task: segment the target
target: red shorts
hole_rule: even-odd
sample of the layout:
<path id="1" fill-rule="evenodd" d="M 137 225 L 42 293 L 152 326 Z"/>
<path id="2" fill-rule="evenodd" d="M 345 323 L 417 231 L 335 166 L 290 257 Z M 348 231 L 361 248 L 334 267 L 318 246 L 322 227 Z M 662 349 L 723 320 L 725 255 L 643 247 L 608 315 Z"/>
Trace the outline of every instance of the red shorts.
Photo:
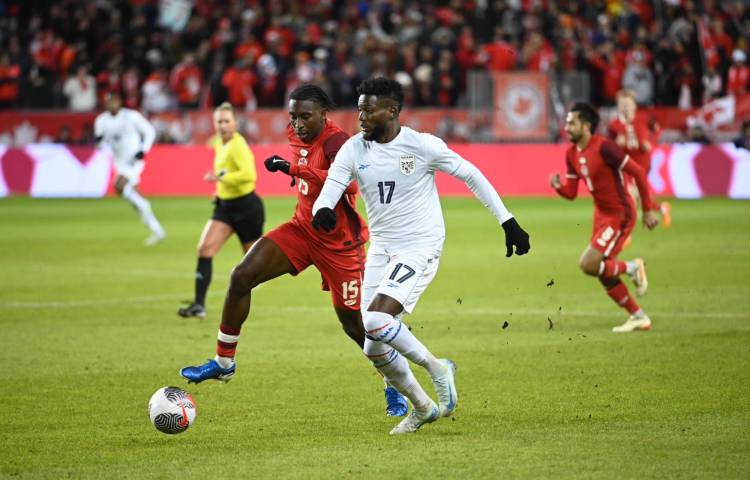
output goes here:
<path id="1" fill-rule="evenodd" d="M 628 222 L 624 217 L 605 214 L 596 210 L 594 214 L 594 220 L 591 241 L 591 246 L 597 250 L 603 253 L 605 258 L 614 258 L 620 253 L 626 240 L 631 234 L 638 216 L 634 215 Z"/>
<path id="2" fill-rule="evenodd" d="M 320 271 L 322 279 L 322 290 L 330 291 L 334 307 L 349 310 L 360 310 L 361 292 L 361 284 L 364 272 L 365 250 L 363 245 L 350 250 L 340 251 L 333 251 L 315 245 L 310 242 L 306 233 L 289 221 L 269 232 L 264 236 L 275 243 L 288 258 L 299 274 L 312 264 Z"/>

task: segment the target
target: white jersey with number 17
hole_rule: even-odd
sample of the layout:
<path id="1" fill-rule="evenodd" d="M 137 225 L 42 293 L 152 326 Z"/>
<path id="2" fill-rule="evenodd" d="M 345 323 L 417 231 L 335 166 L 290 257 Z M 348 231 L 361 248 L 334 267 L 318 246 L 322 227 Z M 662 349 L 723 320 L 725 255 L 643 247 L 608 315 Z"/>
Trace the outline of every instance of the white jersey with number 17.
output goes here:
<path id="1" fill-rule="evenodd" d="M 500 223 L 512 218 L 496 191 L 476 167 L 448 148 L 442 140 L 432 135 L 415 131 L 402 125 L 399 133 L 391 142 L 385 143 L 364 140 L 361 133 L 352 137 L 342 146 L 329 170 L 323 189 L 313 207 L 313 214 L 322 207 L 333 208 L 350 182 L 356 180 L 365 203 L 367 212 L 372 244 L 382 248 L 442 247 L 445 237 L 444 221 L 435 181 L 436 171 L 442 171 L 466 182 L 470 189 L 498 219 Z"/>

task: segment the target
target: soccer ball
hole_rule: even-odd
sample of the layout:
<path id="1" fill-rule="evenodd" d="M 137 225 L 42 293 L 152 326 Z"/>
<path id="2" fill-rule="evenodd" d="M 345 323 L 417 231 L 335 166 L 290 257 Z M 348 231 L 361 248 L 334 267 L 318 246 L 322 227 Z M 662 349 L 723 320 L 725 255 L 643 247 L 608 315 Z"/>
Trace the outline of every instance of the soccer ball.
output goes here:
<path id="1" fill-rule="evenodd" d="M 148 406 L 150 420 L 157 430 L 169 434 L 175 434 L 184 432 L 195 421 L 196 415 L 196 408 L 195 403 L 191 395 L 180 388 L 171 386 L 159 388 L 151 397 Z"/>

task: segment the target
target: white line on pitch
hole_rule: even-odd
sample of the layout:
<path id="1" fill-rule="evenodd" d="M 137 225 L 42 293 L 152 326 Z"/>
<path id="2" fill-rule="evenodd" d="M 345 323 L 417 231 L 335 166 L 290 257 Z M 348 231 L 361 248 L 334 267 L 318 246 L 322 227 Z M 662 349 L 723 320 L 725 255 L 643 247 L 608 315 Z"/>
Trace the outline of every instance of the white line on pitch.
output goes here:
<path id="1" fill-rule="evenodd" d="M 9 302 L 2 305 L 6 308 L 31 309 L 90 307 L 97 306 L 157 302 L 167 300 L 182 300 L 189 296 L 188 292 L 183 294 L 170 294 L 84 300 L 74 300 L 31 302 Z M 516 309 L 505 307 L 493 309 L 471 308 L 457 308 L 451 315 L 480 315 L 500 317 L 510 314 L 533 316 L 548 316 L 554 319 L 569 317 L 611 317 L 616 310 L 608 311 L 562 310 L 559 314 L 557 310 L 529 309 Z M 750 315 L 746 313 L 722 312 L 649 312 L 652 317 L 663 316 L 677 316 L 685 318 L 713 318 L 750 319 Z M 331 310 L 331 306 L 297 306 L 265 304 L 259 306 L 285 312 L 326 312 Z M 439 309 L 425 305 L 419 313 L 429 313 Z M 208 294 L 211 298 L 225 295 L 223 291 L 215 291 Z M 442 306 L 439 310 L 441 314 L 447 311 Z"/>

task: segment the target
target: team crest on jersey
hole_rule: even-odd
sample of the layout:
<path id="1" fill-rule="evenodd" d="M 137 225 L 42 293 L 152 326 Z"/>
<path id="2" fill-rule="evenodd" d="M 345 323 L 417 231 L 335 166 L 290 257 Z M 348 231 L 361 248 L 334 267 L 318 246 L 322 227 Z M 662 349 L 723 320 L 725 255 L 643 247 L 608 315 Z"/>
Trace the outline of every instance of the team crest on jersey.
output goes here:
<path id="1" fill-rule="evenodd" d="M 400 170 L 402 174 L 406 175 L 410 175 L 414 173 L 416 169 L 416 161 L 414 155 L 401 155 L 400 158 Z"/>

